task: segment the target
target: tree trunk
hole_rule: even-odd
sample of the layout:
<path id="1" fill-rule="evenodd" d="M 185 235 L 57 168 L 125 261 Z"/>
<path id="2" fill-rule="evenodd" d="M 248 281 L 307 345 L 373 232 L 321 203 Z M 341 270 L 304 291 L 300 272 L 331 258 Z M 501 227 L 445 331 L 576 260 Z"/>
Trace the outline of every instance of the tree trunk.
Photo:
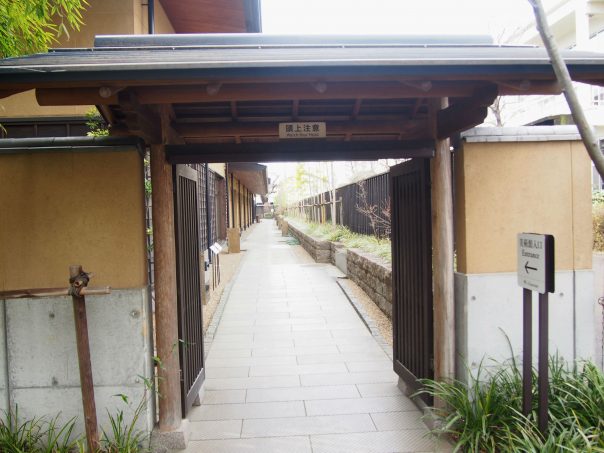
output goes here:
<path id="1" fill-rule="evenodd" d="M 591 126 L 588 123 L 582 108 L 577 97 L 567 68 L 561 56 L 546 19 L 545 11 L 540 0 L 528 0 L 533 8 L 536 20 L 536 25 L 546 48 L 558 81 L 561 84 L 563 92 L 568 104 L 574 121 L 577 126 L 587 151 L 597 170 L 601 177 L 604 178 L 604 157 L 600 149 L 598 141 Z"/>

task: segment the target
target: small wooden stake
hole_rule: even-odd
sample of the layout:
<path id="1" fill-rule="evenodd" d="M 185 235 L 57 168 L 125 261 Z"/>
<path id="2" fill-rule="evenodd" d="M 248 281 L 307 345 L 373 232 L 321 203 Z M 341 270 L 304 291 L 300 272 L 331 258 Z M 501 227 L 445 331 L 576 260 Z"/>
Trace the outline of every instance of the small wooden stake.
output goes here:
<path id="1" fill-rule="evenodd" d="M 99 441 L 92 372 L 88 332 L 85 301 L 85 297 L 80 294 L 79 290 L 87 285 L 88 281 L 87 278 L 83 279 L 79 277 L 83 272 L 81 265 L 70 266 L 70 280 L 74 314 L 77 348 L 84 416 L 88 450 L 89 453 L 97 452 L 99 445 Z"/>

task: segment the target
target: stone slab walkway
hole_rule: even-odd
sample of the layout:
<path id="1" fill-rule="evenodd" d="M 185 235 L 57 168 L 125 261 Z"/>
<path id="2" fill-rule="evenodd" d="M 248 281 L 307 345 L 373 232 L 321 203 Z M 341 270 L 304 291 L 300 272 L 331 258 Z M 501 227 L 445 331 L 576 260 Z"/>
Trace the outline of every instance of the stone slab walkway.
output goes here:
<path id="1" fill-rule="evenodd" d="M 284 452 L 288 453 L 377 452 L 419 452 L 448 451 L 448 446 L 428 436 L 427 429 L 420 420 L 421 414 L 410 400 L 399 391 L 390 360 L 371 335 L 325 267 L 302 262 L 277 229 L 273 221 L 266 220 L 254 227 L 241 247 L 247 250 L 239 272 L 234 282 L 207 359 L 202 404 L 190 411 L 191 440 L 186 452 L 197 453 Z"/>

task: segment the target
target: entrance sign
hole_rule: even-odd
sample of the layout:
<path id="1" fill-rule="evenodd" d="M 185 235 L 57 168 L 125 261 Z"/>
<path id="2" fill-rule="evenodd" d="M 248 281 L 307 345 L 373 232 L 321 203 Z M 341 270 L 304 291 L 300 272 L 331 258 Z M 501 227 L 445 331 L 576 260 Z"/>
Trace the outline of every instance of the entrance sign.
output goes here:
<path id="1" fill-rule="evenodd" d="M 517 273 L 519 286 L 529 290 L 536 291 L 542 294 L 549 292 L 554 292 L 554 239 L 552 235 L 537 234 L 529 233 L 520 233 L 518 236 L 518 262 Z"/>
<path id="2" fill-rule="evenodd" d="M 289 123 L 279 123 L 279 138 L 282 139 L 319 138 L 326 138 L 326 122 L 291 122 Z"/>
<path id="3" fill-rule="evenodd" d="M 548 330 L 549 326 L 548 317 L 548 292 L 554 292 L 554 239 L 552 235 L 528 233 L 519 233 L 518 238 L 518 264 L 517 273 L 519 286 L 523 287 L 523 411 L 524 415 L 528 416 L 532 410 L 532 291 L 539 291 L 538 326 L 538 396 L 539 400 L 538 409 L 538 426 L 541 433 L 545 436 L 548 428 L 548 394 L 549 390 L 548 371 Z"/>

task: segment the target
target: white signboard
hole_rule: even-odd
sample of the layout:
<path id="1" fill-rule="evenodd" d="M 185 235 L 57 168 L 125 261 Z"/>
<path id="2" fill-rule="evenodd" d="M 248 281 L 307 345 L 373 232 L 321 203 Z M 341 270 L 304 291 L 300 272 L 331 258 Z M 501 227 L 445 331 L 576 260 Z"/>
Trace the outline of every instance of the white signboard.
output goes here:
<path id="1" fill-rule="evenodd" d="M 294 139 L 317 138 L 326 138 L 326 122 L 292 122 L 290 123 L 279 123 L 279 138 L 284 139 Z"/>
<path id="2" fill-rule="evenodd" d="M 518 254 L 517 269 L 518 283 L 520 287 L 541 293 L 554 292 L 554 239 L 551 235 L 528 233 L 520 233 L 518 236 Z"/>

